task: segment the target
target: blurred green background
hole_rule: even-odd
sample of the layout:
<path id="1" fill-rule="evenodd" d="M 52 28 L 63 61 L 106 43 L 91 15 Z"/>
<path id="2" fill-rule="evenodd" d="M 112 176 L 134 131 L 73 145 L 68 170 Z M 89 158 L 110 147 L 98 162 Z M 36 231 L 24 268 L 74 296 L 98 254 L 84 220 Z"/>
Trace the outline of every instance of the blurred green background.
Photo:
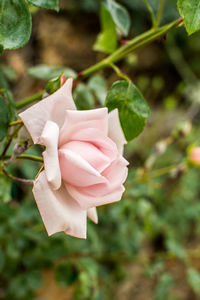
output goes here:
<path id="1" fill-rule="evenodd" d="M 195 34 L 189 37 L 182 27 L 169 33 L 165 39 L 161 39 L 130 55 L 118 64 L 140 89 L 151 107 L 151 116 L 143 133 L 126 146 L 125 156 L 130 163 L 126 191 L 122 200 L 118 203 L 98 208 L 99 220 L 98 226 L 88 221 L 88 240 L 75 239 L 61 233 L 49 238 L 46 233 L 29 187 L 9 180 L 3 175 L 0 179 L 0 299 L 71 300 L 75 299 L 92 300 L 110 299 L 131 300 L 191 300 L 200 299 L 200 169 L 185 164 L 187 157 L 187 148 L 193 144 L 200 145 L 200 34 Z M 62 0 L 60 13 L 42 10 L 33 10 L 33 31 L 30 42 L 23 48 L 15 51 L 5 51 L 1 58 L 0 67 L 0 86 L 10 86 L 16 101 L 33 94 L 43 88 L 53 73 L 54 69 L 43 73 L 31 68 L 41 64 L 68 68 L 66 72 L 79 72 L 104 57 L 104 54 L 93 51 L 92 47 L 100 30 L 99 17 L 99 2 L 92 0 Z M 79 109 L 88 109 L 101 106 L 105 99 L 106 91 L 117 78 L 112 70 L 104 70 L 77 85 L 74 90 L 74 98 Z M 141 0 L 118 0 L 127 7 L 132 21 L 130 38 L 150 28 L 150 18 L 145 6 Z M 27 178 L 34 178 L 40 166 L 37 162 L 18 161 L 11 165 L 11 172 L 17 176 Z M 177 18 L 176 1 L 170 0 L 166 2 L 162 23 L 169 22 Z M 30 153 L 38 154 L 41 150 L 37 147 L 31 148 Z M 156 9 L 158 1 L 152 0 L 152 6 Z M 158 172 L 164 168 L 170 168 L 168 172 Z"/>

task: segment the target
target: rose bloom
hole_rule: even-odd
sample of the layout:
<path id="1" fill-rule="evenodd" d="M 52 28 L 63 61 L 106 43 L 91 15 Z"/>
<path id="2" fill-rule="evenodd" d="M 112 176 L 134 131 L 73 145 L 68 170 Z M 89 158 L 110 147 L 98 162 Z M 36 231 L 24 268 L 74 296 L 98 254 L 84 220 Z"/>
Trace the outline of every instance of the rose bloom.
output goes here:
<path id="1" fill-rule="evenodd" d="M 23 121 L 35 144 L 40 144 L 46 147 L 43 153 L 44 165 L 44 171 L 42 171 L 34 182 L 33 193 L 45 226 L 49 235 L 62 231 L 69 235 L 81 238 L 86 238 L 86 226 L 87 216 L 96 223 L 98 222 L 96 207 L 102 205 L 120 200 L 124 191 L 123 183 L 126 179 L 128 171 L 127 167 L 128 163 L 122 156 L 123 151 L 123 147 L 126 142 L 120 124 L 118 116 L 118 110 L 114 110 L 108 114 L 107 108 L 101 108 L 92 110 L 78 111 L 73 100 L 71 92 L 72 88 L 72 79 L 68 79 L 64 85 L 54 93 L 21 113 L 20 116 Z"/>
<path id="2" fill-rule="evenodd" d="M 189 154 L 189 160 L 197 166 L 199 166 L 200 168 L 200 147 L 197 147 L 193 148 Z"/>

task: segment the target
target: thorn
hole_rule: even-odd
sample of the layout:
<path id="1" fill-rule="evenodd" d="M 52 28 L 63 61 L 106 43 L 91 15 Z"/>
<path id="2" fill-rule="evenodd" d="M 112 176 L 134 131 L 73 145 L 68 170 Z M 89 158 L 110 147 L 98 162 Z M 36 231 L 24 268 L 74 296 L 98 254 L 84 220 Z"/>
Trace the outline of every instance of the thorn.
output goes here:
<path id="1" fill-rule="evenodd" d="M 75 80 L 73 80 L 73 83 L 72 88 L 73 88 L 77 85 L 77 81 Z"/>
<path id="2" fill-rule="evenodd" d="M 78 78 L 83 77 L 83 73 L 81 72 L 80 71 L 77 75 Z"/>
<path id="3" fill-rule="evenodd" d="M 168 40 L 167 39 L 167 35 L 166 33 L 163 37 L 164 41 Z"/>
<path id="4" fill-rule="evenodd" d="M 122 39 L 120 42 L 121 46 L 122 46 L 126 45 L 129 41 L 129 40 Z"/>
<path id="5" fill-rule="evenodd" d="M 61 88 L 62 87 L 66 81 L 66 76 L 64 74 L 61 76 L 60 83 Z"/>
<path id="6" fill-rule="evenodd" d="M 184 21 L 182 17 L 180 17 L 178 21 L 178 24 L 182 23 Z"/>

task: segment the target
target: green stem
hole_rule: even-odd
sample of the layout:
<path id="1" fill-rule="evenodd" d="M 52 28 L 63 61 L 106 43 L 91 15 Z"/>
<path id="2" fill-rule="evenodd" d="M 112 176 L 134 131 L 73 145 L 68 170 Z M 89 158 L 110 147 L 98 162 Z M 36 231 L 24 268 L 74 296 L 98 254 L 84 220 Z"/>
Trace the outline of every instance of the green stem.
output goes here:
<path id="1" fill-rule="evenodd" d="M 160 2 L 159 6 L 156 20 L 154 26 L 155 29 L 159 26 L 163 12 L 165 3 L 165 0 L 160 0 Z"/>
<path id="2" fill-rule="evenodd" d="M 43 95 L 45 92 L 44 90 L 32 96 L 26 98 L 22 100 L 17 102 L 15 105 L 17 109 L 19 109 L 25 106 L 34 102 L 42 99 Z"/>
<path id="3" fill-rule="evenodd" d="M 21 120 L 17 120 L 12 122 L 11 123 L 10 121 L 9 126 L 14 126 L 18 125 L 23 124 L 23 121 Z"/>
<path id="4" fill-rule="evenodd" d="M 129 82 L 131 82 L 131 79 L 118 68 L 118 66 L 114 65 L 116 64 L 110 63 L 111 68 L 116 72 L 117 76 Z"/>
<path id="5" fill-rule="evenodd" d="M 19 154 L 21 155 L 17 155 L 16 158 L 17 159 L 25 159 L 39 162 L 43 162 L 43 158 L 38 156 L 31 155 L 25 154 Z M 4 156 L 5 159 L 7 159 L 11 158 L 11 155 L 8 155 Z"/>
<path id="6" fill-rule="evenodd" d="M 148 0 L 143 0 L 143 1 L 147 8 L 149 12 L 151 17 L 152 27 L 156 26 L 155 25 L 155 20 L 156 22 L 155 17 L 155 16 L 152 8 L 147 1 Z"/>
<path id="7" fill-rule="evenodd" d="M 10 179 L 14 181 L 20 182 L 21 183 L 32 184 L 35 182 L 32 180 L 19 178 L 12 175 L 4 168 L 3 169 L 3 173 Z"/>
<path id="8" fill-rule="evenodd" d="M 18 124 L 20 125 L 14 130 L 13 135 L 12 133 L 8 140 L 6 145 L 1 155 L 1 157 L 4 157 L 11 144 L 13 139 L 17 134 L 19 130 L 20 130 L 23 125 L 23 122 L 22 124 Z"/>
<path id="9" fill-rule="evenodd" d="M 151 179 L 159 177 L 167 174 L 174 170 L 178 169 L 183 166 L 185 165 L 182 163 L 178 165 L 174 165 L 166 167 L 156 170 L 155 170 L 151 172 L 150 173 L 148 176 L 148 178 L 152 178 Z"/>
<path id="10" fill-rule="evenodd" d="M 26 159 L 39 162 L 43 162 L 43 158 L 38 156 L 31 155 L 25 154 L 20 154 L 22 155 L 17 155 L 16 158 L 19 159 Z"/>

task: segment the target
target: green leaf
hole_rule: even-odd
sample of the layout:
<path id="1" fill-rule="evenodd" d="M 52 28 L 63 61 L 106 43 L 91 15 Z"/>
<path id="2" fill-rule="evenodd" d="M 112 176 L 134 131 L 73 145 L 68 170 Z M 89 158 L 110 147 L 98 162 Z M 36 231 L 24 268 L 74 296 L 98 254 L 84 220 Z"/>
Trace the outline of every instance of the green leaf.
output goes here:
<path id="1" fill-rule="evenodd" d="M 45 88 L 45 90 L 48 92 L 46 93 L 52 94 L 56 91 L 61 87 L 61 76 L 64 74 L 62 74 L 57 78 L 53 79 L 48 82 Z"/>
<path id="2" fill-rule="evenodd" d="M 174 255 L 181 259 L 183 259 L 185 257 L 185 253 L 184 248 L 181 247 L 177 241 L 173 240 L 167 240 L 166 244 L 169 252 Z"/>
<path id="3" fill-rule="evenodd" d="M 116 81 L 112 86 L 108 92 L 106 99 L 106 105 L 109 111 L 111 111 L 117 108 L 119 112 L 120 122 L 126 138 L 128 142 L 129 141 L 138 136 L 143 130 L 146 122 L 150 113 L 150 110 L 148 105 L 141 93 L 133 83 L 125 81 Z"/>
<path id="4" fill-rule="evenodd" d="M 56 279 L 56 280 L 60 285 L 65 286 L 69 286 L 73 284 L 78 278 L 78 272 L 73 262 L 68 261 L 61 264 L 57 267 L 55 275 Z"/>
<path id="5" fill-rule="evenodd" d="M 8 65 L 4 64 L 3 63 L 0 67 L 0 68 L 4 74 L 7 79 L 11 81 L 15 81 L 17 78 L 18 77 L 16 72 L 13 68 Z"/>
<path id="6" fill-rule="evenodd" d="M 0 140 L 1 142 L 6 135 L 8 130 L 9 122 L 9 115 L 8 108 L 4 101 L 4 100 L 0 95 Z"/>
<path id="7" fill-rule="evenodd" d="M 76 75 L 76 72 L 69 68 L 62 67 L 58 67 L 50 66 L 42 64 L 31 68 L 29 68 L 28 73 L 30 75 L 33 77 L 44 80 L 50 80 L 60 76 L 62 74 L 63 74 L 67 77 L 72 77 L 73 79 Z"/>
<path id="8" fill-rule="evenodd" d="M 107 91 L 107 86 L 106 81 L 103 76 L 99 75 L 100 74 L 96 74 L 92 76 L 88 82 L 88 86 L 93 92 L 95 96 L 101 105 L 104 105 L 106 97 Z"/>
<path id="9" fill-rule="evenodd" d="M 127 10 L 121 5 L 117 3 L 113 0 L 107 0 L 105 6 L 106 4 L 106 7 L 110 13 L 115 24 L 120 34 L 127 36 L 129 32 L 131 21 L 130 22 L 130 17 Z"/>
<path id="10" fill-rule="evenodd" d="M 93 48 L 97 51 L 101 51 L 103 52 L 110 53 L 114 52 L 117 47 L 117 36 L 115 24 L 110 13 L 107 9 L 103 3 L 101 6 L 100 16 L 101 24 L 102 29 L 100 34 L 98 36 Z"/>
<path id="11" fill-rule="evenodd" d="M 200 30 L 200 1 L 196 0 L 178 0 L 178 8 L 181 16 L 183 17 L 185 26 L 187 31 L 189 35 L 194 33 Z"/>
<path id="12" fill-rule="evenodd" d="M 0 3 L 0 45 L 2 45 L 4 49 L 15 49 L 24 46 L 28 41 L 30 37 L 31 31 L 31 15 L 28 6 L 24 0 L 1 0 Z"/>
<path id="13" fill-rule="evenodd" d="M 188 281 L 193 290 L 197 293 L 199 293 L 200 291 L 200 273 L 196 270 L 193 268 L 189 268 L 187 271 L 187 275 Z"/>
<path id="14" fill-rule="evenodd" d="M 50 9 L 54 10 L 59 11 L 59 0 L 28 0 L 28 2 L 36 6 L 43 8 Z"/>
<path id="15" fill-rule="evenodd" d="M 94 106 L 94 99 L 92 94 L 89 89 L 88 89 L 86 85 L 82 84 L 78 84 L 78 85 L 75 90 L 74 95 L 75 103 L 77 107 L 78 110 L 88 110 L 93 108 Z"/>

